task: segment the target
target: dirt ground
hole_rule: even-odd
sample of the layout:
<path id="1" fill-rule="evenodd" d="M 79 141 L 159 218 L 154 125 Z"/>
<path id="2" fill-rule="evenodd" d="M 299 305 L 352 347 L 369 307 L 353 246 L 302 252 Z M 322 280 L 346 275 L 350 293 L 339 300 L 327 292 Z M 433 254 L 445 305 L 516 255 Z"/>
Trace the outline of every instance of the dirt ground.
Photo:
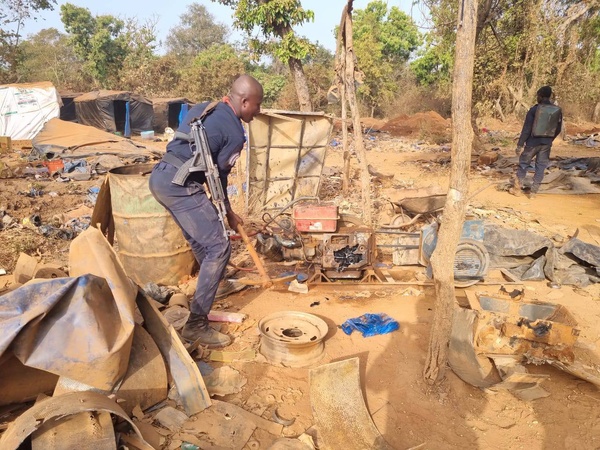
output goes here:
<path id="1" fill-rule="evenodd" d="M 543 386 L 551 395 L 528 403 L 504 391 L 484 391 L 464 383 L 449 368 L 442 386 L 430 388 L 422 379 L 435 298 L 434 289 L 428 286 L 366 286 L 312 286 L 308 294 L 293 293 L 282 287 L 246 289 L 219 302 L 219 308 L 248 314 L 243 333 L 235 326 L 224 327 L 236 338 L 229 350 L 256 348 L 259 338 L 254 323 L 272 312 L 291 310 L 314 314 L 326 321 L 330 329 L 325 341 L 325 356 L 314 366 L 357 356 L 360 360 L 360 380 L 367 407 L 379 431 L 394 449 L 600 449 L 600 392 L 591 384 L 548 366 L 528 366 L 529 372 L 549 375 Z M 492 176 L 483 168 L 474 168 L 471 173 L 470 193 L 485 188 L 471 200 L 470 211 L 504 226 L 531 230 L 552 238 L 573 236 L 579 229 L 579 239 L 600 246 L 586 227 L 600 226 L 600 195 L 540 195 L 532 200 L 497 190 L 494 186 L 509 177 Z M 395 191 L 408 188 L 448 187 L 450 145 L 428 144 L 423 136 L 391 137 L 383 133 L 372 133 L 367 141 L 367 160 L 378 172 L 394 175 L 393 180 L 374 181 L 374 197 L 380 223 L 388 223 L 393 214 L 386 199 L 392 197 Z M 259 359 L 255 361 L 228 363 L 248 380 L 239 393 L 219 398 L 269 418 L 276 407 L 281 417 L 295 418 L 294 424 L 284 428 L 284 435 L 292 437 L 300 435 L 314 424 L 310 403 L 309 368 L 290 368 L 271 365 Z M 66 183 L 25 179 L 0 180 L 0 208 L 19 221 L 38 213 L 45 222 L 55 215 L 88 206 L 85 200 L 89 187 L 100 186 L 101 179 Z M 525 298 L 564 304 L 578 321 L 582 339 L 591 350 L 600 355 L 600 285 L 580 289 L 566 286 L 553 290 L 544 282 L 527 282 Z M 58 261 L 66 266 L 69 242 L 58 237 L 43 237 L 34 229 L 21 228 L 0 231 L 0 268 L 12 272 L 20 250 L 46 261 Z M 368 312 L 388 314 L 400 323 L 400 330 L 388 334 L 365 338 L 356 332 L 346 336 L 339 327 L 346 320 Z M 341 212 L 360 214 L 362 205 L 357 198 L 341 198 L 339 178 L 331 177 L 323 185 L 324 192 L 339 205 Z M 484 138 L 485 147 L 499 147 L 502 156 L 513 157 L 515 126 L 504 132 Z M 598 150 L 556 141 L 552 157 L 600 156 Z M 277 437 L 257 429 L 245 449 L 267 448 Z M 338 146 L 329 148 L 325 167 L 342 168 L 342 149 Z M 402 268 L 406 281 L 422 279 L 423 267 Z M 31 198 L 23 194 L 33 187 L 58 194 Z M 499 286 L 476 286 L 467 289 L 493 294 Z M 270 276 L 276 276 L 289 268 L 269 263 Z M 499 132 L 500 123 L 489 121 L 481 125 Z M 464 298 L 464 290 L 456 289 L 459 300 Z"/>

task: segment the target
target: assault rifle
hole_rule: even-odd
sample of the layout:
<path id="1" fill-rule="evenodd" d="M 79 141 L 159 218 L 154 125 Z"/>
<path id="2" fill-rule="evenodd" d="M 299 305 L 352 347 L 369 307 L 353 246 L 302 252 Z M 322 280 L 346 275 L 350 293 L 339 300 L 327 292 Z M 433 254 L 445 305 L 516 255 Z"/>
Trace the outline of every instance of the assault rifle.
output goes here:
<path id="1" fill-rule="evenodd" d="M 197 172 L 204 172 L 206 180 L 206 184 L 210 193 L 212 201 L 216 206 L 219 219 L 221 223 L 226 238 L 229 238 L 229 232 L 226 227 L 224 220 L 227 214 L 225 203 L 225 196 L 219 174 L 218 168 L 213 161 L 205 129 L 202 120 L 212 108 L 209 104 L 202 115 L 198 119 L 193 119 L 190 123 L 191 130 L 189 140 L 193 155 L 191 159 L 180 165 L 178 170 L 172 182 L 178 185 L 183 186 L 190 173 Z"/>

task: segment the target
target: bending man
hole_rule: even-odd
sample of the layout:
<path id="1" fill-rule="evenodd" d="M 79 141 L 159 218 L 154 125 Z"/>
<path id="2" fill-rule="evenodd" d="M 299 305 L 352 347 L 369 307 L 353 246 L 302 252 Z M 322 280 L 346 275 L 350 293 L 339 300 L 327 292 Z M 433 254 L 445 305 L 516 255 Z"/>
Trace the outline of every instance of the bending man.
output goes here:
<path id="1" fill-rule="evenodd" d="M 198 341 L 209 348 L 230 345 L 230 337 L 211 328 L 207 317 L 215 298 L 219 284 L 224 274 L 231 251 L 229 239 L 225 235 L 215 207 L 208 197 L 204 187 L 205 177 L 203 172 L 190 172 L 182 187 L 172 182 L 180 166 L 192 157 L 192 148 L 189 137 L 190 122 L 202 115 L 209 103 L 205 102 L 192 107 L 178 129 L 174 139 L 167 146 L 167 153 L 154 168 L 150 178 L 150 189 L 157 201 L 167 209 L 181 229 L 200 266 L 196 290 L 190 305 L 191 314 L 182 331 L 182 336 L 189 341 Z M 213 160 L 217 166 L 224 193 L 228 224 L 234 231 L 243 220 L 232 210 L 227 194 L 227 177 L 238 158 L 246 140 L 242 120 L 248 124 L 259 113 L 263 95 L 262 85 L 251 76 L 243 75 L 234 81 L 229 94 L 202 119 L 206 132 Z"/>

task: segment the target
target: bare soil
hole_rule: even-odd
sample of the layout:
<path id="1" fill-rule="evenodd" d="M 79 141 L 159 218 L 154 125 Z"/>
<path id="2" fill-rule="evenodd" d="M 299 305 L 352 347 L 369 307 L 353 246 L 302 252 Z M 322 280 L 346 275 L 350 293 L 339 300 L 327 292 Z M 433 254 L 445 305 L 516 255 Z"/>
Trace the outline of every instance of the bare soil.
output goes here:
<path id="1" fill-rule="evenodd" d="M 423 383 L 422 375 L 436 295 L 431 287 L 338 285 L 312 287 L 308 294 L 291 293 L 279 285 L 270 289 L 248 288 L 217 303 L 220 308 L 247 314 L 249 318 L 242 327 L 231 325 L 222 328 L 236 338 L 229 350 L 256 348 L 259 338 L 254 324 L 270 313 L 289 310 L 307 312 L 321 317 L 330 326 L 325 342 L 325 356 L 317 365 L 358 356 L 363 394 L 369 411 L 378 429 L 391 446 L 398 449 L 418 448 L 429 449 L 600 449 L 600 393 L 593 385 L 548 366 L 528 367 L 530 372 L 550 375 L 543 385 L 551 396 L 530 402 L 521 401 L 508 392 L 484 391 L 466 384 L 448 368 L 445 381 L 434 388 Z M 488 219 L 509 227 L 528 229 L 550 237 L 561 236 L 566 239 L 579 231 L 579 239 L 598 245 L 595 235 L 587 230 L 600 225 L 600 195 L 540 195 L 532 200 L 496 190 L 495 185 L 509 177 L 492 175 L 475 167 L 471 174 L 470 193 L 485 188 L 471 200 L 471 208 Z M 393 213 L 387 200 L 400 190 L 435 186 L 448 187 L 449 147 L 426 142 L 423 136 L 402 137 L 374 133 L 368 143 L 368 163 L 381 173 L 394 175 L 392 180 L 373 180 L 373 196 L 380 223 L 388 223 Z M 260 358 L 256 361 L 229 363 L 248 380 L 240 393 L 221 398 L 270 419 L 275 407 L 283 418 L 296 418 L 293 425 L 284 428 L 285 436 L 298 436 L 314 424 L 310 403 L 309 368 L 289 368 L 271 365 Z M 86 196 L 89 186 L 100 186 L 101 179 L 67 183 L 26 179 L 0 180 L 0 208 L 20 222 L 34 214 L 39 214 L 44 222 L 61 213 L 67 213 L 86 204 Z M 583 340 L 594 353 L 599 354 L 600 287 L 551 289 L 545 282 L 528 282 L 526 286 L 526 298 L 563 304 L 577 319 Z M 45 238 L 33 229 L 18 227 L 0 231 L 0 267 L 12 272 L 20 250 L 46 261 L 59 261 L 66 266 L 69 242 L 58 238 Z M 338 328 L 344 321 L 368 313 L 386 313 L 400 322 L 400 329 L 393 333 L 366 338 L 356 333 L 347 336 Z M 359 176 L 353 177 L 356 187 L 348 197 L 341 196 L 339 178 L 331 176 L 323 182 L 323 192 L 340 206 L 341 212 L 361 214 Z M 560 142 L 555 143 L 552 157 L 600 156 L 597 150 Z M 499 146 L 502 156 L 512 157 L 514 128 L 505 135 L 489 135 L 484 142 L 488 148 Z M 267 448 L 277 437 L 257 429 L 246 448 Z M 329 148 L 326 166 L 337 171 L 342 168 L 342 148 L 338 146 Z M 18 192 L 29 192 L 34 183 L 47 192 L 57 192 L 57 196 L 28 197 Z M 422 277 L 423 267 L 407 267 L 404 278 L 408 281 Z M 425 117 L 421 123 L 433 120 L 435 132 L 449 126 L 443 118 Z M 276 276 L 289 268 L 269 263 L 270 276 Z M 475 286 L 469 289 L 494 293 L 498 286 Z M 459 301 L 465 296 L 463 290 L 456 290 Z"/>

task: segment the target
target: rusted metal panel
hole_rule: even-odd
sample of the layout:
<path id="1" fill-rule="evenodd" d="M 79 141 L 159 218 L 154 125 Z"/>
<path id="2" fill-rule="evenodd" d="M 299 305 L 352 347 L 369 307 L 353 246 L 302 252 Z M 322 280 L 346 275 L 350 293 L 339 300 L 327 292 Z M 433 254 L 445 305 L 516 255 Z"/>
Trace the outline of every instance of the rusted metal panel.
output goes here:
<path id="1" fill-rule="evenodd" d="M 309 375 L 311 404 L 316 424 L 323 442 L 320 448 L 325 450 L 332 449 L 360 450 L 369 449 L 392 450 L 377 429 L 366 407 L 360 385 L 359 362 L 358 357 L 345 360 L 324 365 L 310 370 Z"/>
<path id="2" fill-rule="evenodd" d="M 175 383 L 186 413 L 191 416 L 205 409 L 211 405 L 210 397 L 197 365 L 191 357 L 173 328 L 145 295 L 140 292 L 137 297 L 137 305 L 144 319 L 146 328 L 158 346 L 168 366 Z"/>
<path id="3" fill-rule="evenodd" d="M 320 113 L 313 113 L 263 110 L 249 125 L 249 136 L 247 158 L 247 178 L 246 207 L 249 214 L 280 208 L 294 200 L 304 196 L 317 196 L 328 143 L 333 127 L 333 117 Z"/>
<path id="4" fill-rule="evenodd" d="M 89 392 L 74 392 L 55 397 L 48 398 L 34 405 L 10 424 L 0 438 L 0 448 L 4 450 L 16 450 L 25 440 L 29 436 L 42 426 L 46 422 L 88 411 L 105 412 L 116 415 L 128 422 L 136 433 L 140 436 L 141 444 L 141 450 L 155 450 L 148 443 L 144 441 L 138 429 L 125 412 L 116 402 L 101 394 L 87 391 Z"/>

